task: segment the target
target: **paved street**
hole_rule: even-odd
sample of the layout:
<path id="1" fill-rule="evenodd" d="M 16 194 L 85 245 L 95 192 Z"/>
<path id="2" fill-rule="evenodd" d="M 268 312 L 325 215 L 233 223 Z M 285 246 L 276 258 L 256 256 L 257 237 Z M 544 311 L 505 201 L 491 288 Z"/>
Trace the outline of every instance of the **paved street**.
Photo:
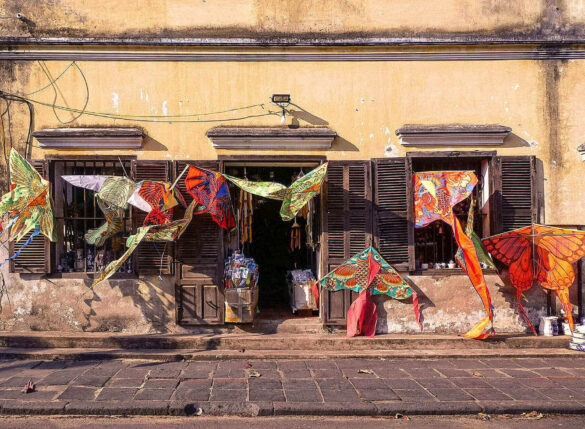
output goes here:
<path id="1" fill-rule="evenodd" d="M 585 413 L 585 358 L 519 358 L 497 359 L 487 358 L 482 360 L 460 359 L 418 360 L 368 360 L 362 359 L 295 361 L 284 360 L 156 363 L 151 361 L 3 361 L 0 365 L 0 412 L 7 414 L 33 413 L 48 414 L 92 414 L 209 415 L 222 414 L 245 415 L 348 415 L 442 414 L 513 413 L 536 410 L 548 413 Z M 25 394 L 20 391 L 30 379 L 36 384 L 36 392 Z"/>

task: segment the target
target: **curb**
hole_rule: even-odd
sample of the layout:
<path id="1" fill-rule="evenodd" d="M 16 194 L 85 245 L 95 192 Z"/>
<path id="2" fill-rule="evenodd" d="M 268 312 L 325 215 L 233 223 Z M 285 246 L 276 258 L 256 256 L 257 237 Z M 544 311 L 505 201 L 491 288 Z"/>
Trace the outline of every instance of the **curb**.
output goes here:
<path id="1" fill-rule="evenodd" d="M 0 415 L 120 415 L 124 416 L 135 415 L 164 416 L 228 416 L 251 417 L 274 416 L 369 416 L 374 417 L 402 415 L 468 415 L 480 413 L 493 414 L 519 414 L 532 411 L 559 414 L 585 414 L 585 404 L 574 401 L 515 401 L 511 402 L 479 401 L 428 402 L 414 403 L 409 402 L 353 403 L 324 403 L 246 402 L 213 402 L 119 401 L 3 401 L 0 405 Z"/>

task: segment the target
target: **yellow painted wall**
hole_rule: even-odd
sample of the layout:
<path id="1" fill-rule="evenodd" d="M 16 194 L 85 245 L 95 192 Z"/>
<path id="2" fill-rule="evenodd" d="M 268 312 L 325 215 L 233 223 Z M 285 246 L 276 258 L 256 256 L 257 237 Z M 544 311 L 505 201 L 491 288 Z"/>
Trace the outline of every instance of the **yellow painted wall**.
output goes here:
<path id="1" fill-rule="evenodd" d="M 411 32 L 423 33 L 491 32 L 529 33 L 537 31 L 555 5 L 543 0 L 299 0 L 295 1 L 285 0 L 105 0 L 96 1 L 70 0 L 38 0 L 26 2 L 15 0 L 3 0 L 0 4 L 0 14 L 7 15 L 24 14 L 31 22 L 8 21 L 0 23 L 4 35 L 63 36 L 125 36 L 130 37 L 151 36 L 198 37 L 201 31 L 208 34 L 227 35 L 304 33 L 321 35 L 345 33 L 388 34 Z M 573 19 L 579 19 L 581 10 L 568 2 L 561 11 Z"/>
<path id="2" fill-rule="evenodd" d="M 85 115 L 70 124 L 60 124 L 49 106 L 35 105 L 35 129 L 71 126 L 142 126 L 148 136 L 144 149 L 137 154 L 142 159 L 215 159 L 218 154 L 233 154 L 232 150 L 215 151 L 204 133 L 217 125 L 247 125 L 280 126 L 279 110 L 268 101 L 271 94 L 281 92 L 290 93 L 296 106 L 290 106 L 286 123 L 297 123 L 302 126 L 327 125 L 339 134 L 329 152 L 314 152 L 332 159 L 365 159 L 389 156 L 403 156 L 407 149 L 400 144 L 394 132 L 404 124 L 493 123 L 511 127 L 513 132 L 501 147 L 491 147 L 503 155 L 536 155 L 545 165 L 546 221 L 551 224 L 582 224 L 581 210 L 574 202 L 585 198 L 585 189 L 577 184 L 584 167 L 575 148 L 583 141 L 581 114 L 584 86 L 581 81 L 583 60 L 568 63 L 524 61 L 314 62 L 205 62 L 78 62 L 88 82 L 89 94 L 88 111 L 136 115 L 161 115 L 160 122 L 121 121 Z M 58 105 L 81 109 L 88 93 L 78 70 L 72 66 L 58 82 Z M 46 85 L 48 81 L 39 64 L 31 62 L 16 68 L 10 90 L 17 93 L 28 93 Z M 210 120 L 219 122 L 187 123 L 164 123 L 165 117 L 223 111 L 261 103 L 265 105 L 216 115 L 184 117 L 179 120 Z M 51 75 L 56 77 L 70 62 L 46 62 Z M 30 97 L 46 103 L 52 103 L 54 92 L 49 88 Z M 54 152 L 34 147 L 33 157 L 39 158 Z M 560 118 L 551 117 L 554 103 L 560 103 Z M 71 120 L 70 112 L 56 111 L 62 121 Z M 15 123 L 24 135 L 25 116 Z M 228 120 L 255 115 L 266 115 L 233 121 Z M 279 153 L 295 154 L 303 152 L 288 151 Z M 59 151 L 75 154 L 79 151 Z"/>

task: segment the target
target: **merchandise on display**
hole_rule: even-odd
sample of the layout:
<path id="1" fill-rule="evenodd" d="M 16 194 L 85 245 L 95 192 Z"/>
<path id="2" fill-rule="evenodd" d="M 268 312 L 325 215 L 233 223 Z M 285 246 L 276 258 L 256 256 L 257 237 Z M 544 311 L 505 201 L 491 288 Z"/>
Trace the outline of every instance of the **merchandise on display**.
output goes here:
<path id="1" fill-rule="evenodd" d="M 226 259 L 224 274 L 225 286 L 227 289 L 236 288 L 252 288 L 257 287 L 259 273 L 258 266 L 253 258 L 246 258 L 243 254 L 236 250 L 232 255 Z"/>
<path id="2" fill-rule="evenodd" d="M 299 310 L 318 310 L 318 290 L 316 287 L 316 279 L 311 270 L 298 270 L 287 271 L 290 300 L 290 304 L 292 312 L 295 313 Z"/>

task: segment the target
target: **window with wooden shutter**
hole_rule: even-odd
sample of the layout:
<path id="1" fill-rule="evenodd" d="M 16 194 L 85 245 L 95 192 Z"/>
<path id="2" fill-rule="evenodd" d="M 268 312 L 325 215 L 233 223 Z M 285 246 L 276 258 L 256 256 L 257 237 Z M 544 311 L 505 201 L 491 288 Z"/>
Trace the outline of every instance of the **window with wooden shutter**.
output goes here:
<path id="1" fill-rule="evenodd" d="M 409 270 L 409 243 L 412 243 L 412 222 L 409 222 L 409 195 L 408 191 L 411 187 L 411 174 L 406 158 L 394 158 L 392 159 L 374 159 L 372 167 L 374 198 L 373 210 L 374 216 L 374 244 L 381 256 L 398 270 Z"/>
<path id="2" fill-rule="evenodd" d="M 174 243 L 162 242 L 142 242 L 135 251 L 135 260 L 137 273 L 140 275 L 153 275 L 160 274 L 167 275 L 172 274 L 173 262 Z M 171 165 L 169 161 L 147 160 L 132 160 L 132 172 L 134 180 L 138 182 L 145 180 L 160 181 L 169 182 L 171 178 Z M 133 207 L 133 224 L 134 230 L 142 225 L 148 213 Z M 177 218 L 176 213 L 174 218 Z"/>
<path id="3" fill-rule="evenodd" d="M 15 273 L 51 273 L 51 245 L 50 240 L 40 233 L 32 241 L 28 246 L 23 249 L 18 257 L 10 261 L 10 272 Z M 43 178 L 49 180 L 49 164 L 47 160 L 28 160 L 31 164 Z M 13 255 L 29 238 L 32 232 L 28 232 L 19 242 L 11 242 L 9 247 L 10 255 Z"/>
<path id="4" fill-rule="evenodd" d="M 175 255 L 176 267 L 176 287 L 177 319 L 178 323 L 191 325 L 214 324 L 222 324 L 224 319 L 224 301 L 221 280 L 223 272 L 223 231 L 208 214 L 194 215 L 191 223 L 177 243 Z M 218 171 L 219 165 L 217 161 L 176 161 L 174 167 L 175 177 L 183 171 L 188 164 L 198 167 Z M 177 184 L 188 204 L 192 201 L 192 197 L 187 193 L 184 180 L 186 173 Z"/>
<path id="5" fill-rule="evenodd" d="M 508 231 L 530 225 L 539 222 L 539 198 L 537 178 L 536 160 L 535 156 L 498 156 L 495 161 L 494 176 L 492 181 L 495 191 L 497 212 L 492 225 L 493 234 Z"/>
<path id="6" fill-rule="evenodd" d="M 327 182 L 323 196 L 325 208 L 322 216 L 323 232 L 322 239 L 325 258 L 325 271 L 328 272 L 340 265 L 352 256 L 371 245 L 372 241 L 371 218 L 371 186 L 370 161 L 330 161 L 327 176 Z M 346 323 L 346 313 L 357 294 L 347 290 L 334 292 L 324 291 L 323 296 L 323 307 L 324 311 L 323 322 L 328 325 L 342 325 Z"/>

